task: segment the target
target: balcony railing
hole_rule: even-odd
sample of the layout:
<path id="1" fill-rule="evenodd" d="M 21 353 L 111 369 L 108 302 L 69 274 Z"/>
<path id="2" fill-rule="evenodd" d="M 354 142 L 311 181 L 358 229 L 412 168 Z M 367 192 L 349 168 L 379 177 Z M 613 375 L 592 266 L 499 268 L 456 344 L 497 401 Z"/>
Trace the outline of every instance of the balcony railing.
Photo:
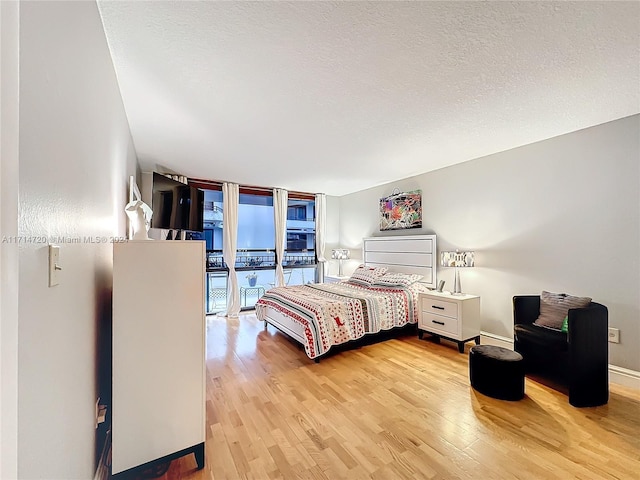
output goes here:
<path id="1" fill-rule="evenodd" d="M 253 307 L 261 294 L 275 285 L 275 252 L 262 250 L 243 250 L 237 252 L 235 268 L 241 288 L 241 307 L 245 309 Z M 207 251 L 207 272 L 206 276 L 207 290 L 207 296 L 206 309 L 208 314 L 224 311 L 227 305 L 227 292 L 228 272 L 221 251 Z M 284 263 L 286 285 L 300 285 L 316 282 L 316 274 L 315 251 L 286 253 L 283 259 Z M 254 274 L 257 278 L 255 288 L 249 288 L 248 278 Z"/>
<path id="2" fill-rule="evenodd" d="M 275 265 L 275 252 L 262 250 L 239 250 L 236 255 L 235 268 L 240 270 L 249 269 L 273 268 Z M 315 251 L 309 250 L 301 252 L 285 252 L 283 260 L 283 266 L 293 268 L 316 265 Z M 209 270 L 222 269 L 228 269 L 223 257 L 221 251 L 209 251 L 207 254 L 207 267 Z"/>

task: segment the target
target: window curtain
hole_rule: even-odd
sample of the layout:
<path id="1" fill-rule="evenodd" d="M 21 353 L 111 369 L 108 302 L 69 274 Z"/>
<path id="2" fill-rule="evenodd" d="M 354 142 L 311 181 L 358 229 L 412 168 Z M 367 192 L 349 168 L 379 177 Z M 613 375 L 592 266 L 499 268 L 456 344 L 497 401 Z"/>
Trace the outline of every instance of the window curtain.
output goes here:
<path id="1" fill-rule="evenodd" d="M 240 297 L 238 281 L 235 269 L 237 242 L 238 214 L 239 206 L 239 184 L 227 183 L 222 184 L 223 198 L 223 257 L 229 269 L 229 279 L 227 293 L 227 310 L 223 315 L 229 317 L 238 317 L 240 310 Z"/>
<path id="2" fill-rule="evenodd" d="M 315 200 L 316 216 L 316 254 L 319 265 L 320 263 L 319 274 L 319 281 L 323 282 L 324 278 L 326 259 L 324 255 L 326 239 L 326 194 L 316 194 Z"/>
<path id="3" fill-rule="evenodd" d="M 274 215 L 275 231 L 275 243 L 276 257 L 277 261 L 275 275 L 275 282 L 276 286 L 284 286 L 285 284 L 283 265 L 283 260 L 285 248 L 288 199 L 288 190 L 280 189 L 275 188 L 273 191 Z"/>

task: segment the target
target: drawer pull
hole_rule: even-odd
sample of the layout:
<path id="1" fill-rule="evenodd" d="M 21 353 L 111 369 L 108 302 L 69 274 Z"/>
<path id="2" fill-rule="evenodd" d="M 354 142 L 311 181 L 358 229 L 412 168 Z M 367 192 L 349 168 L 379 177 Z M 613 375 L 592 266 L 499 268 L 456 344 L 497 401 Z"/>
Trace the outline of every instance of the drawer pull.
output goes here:
<path id="1" fill-rule="evenodd" d="M 433 323 L 444 326 L 445 324 L 444 322 L 436 321 L 437 320 L 432 320 L 432 324 Z"/>
<path id="2" fill-rule="evenodd" d="M 441 310 L 445 310 L 445 308 L 440 306 L 434 305 L 432 305 L 432 308 Z"/>

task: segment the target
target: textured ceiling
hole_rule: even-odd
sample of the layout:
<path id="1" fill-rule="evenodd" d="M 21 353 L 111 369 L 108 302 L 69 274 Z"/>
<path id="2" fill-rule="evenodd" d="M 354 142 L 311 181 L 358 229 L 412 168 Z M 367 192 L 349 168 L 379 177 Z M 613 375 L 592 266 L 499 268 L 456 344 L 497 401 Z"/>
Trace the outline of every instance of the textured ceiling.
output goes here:
<path id="1" fill-rule="evenodd" d="M 640 2 L 154 2 L 98 1 L 141 169 L 168 169 L 188 176 L 335 195 L 345 194 L 638 113 L 640 109 Z"/>

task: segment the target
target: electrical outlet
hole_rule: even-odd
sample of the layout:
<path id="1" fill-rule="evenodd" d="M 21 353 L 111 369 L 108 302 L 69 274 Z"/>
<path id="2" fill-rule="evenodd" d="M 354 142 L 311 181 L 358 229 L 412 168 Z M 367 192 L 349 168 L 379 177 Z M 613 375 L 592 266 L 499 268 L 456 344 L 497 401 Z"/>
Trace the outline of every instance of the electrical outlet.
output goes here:
<path id="1" fill-rule="evenodd" d="M 106 418 L 107 410 L 107 406 L 105 405 L 100 405 L 99 407 L 99 411 L 97 419 L 97 424 L 101 424 L 101 423 L 105 422 Z"/>
<path id="2" fill-rule="evenodd" d="M 608 330 L 608 341 L 611 343 L 620 343 L 620 333 L 619 329 L 611 327 L 609 327 Z"/>

